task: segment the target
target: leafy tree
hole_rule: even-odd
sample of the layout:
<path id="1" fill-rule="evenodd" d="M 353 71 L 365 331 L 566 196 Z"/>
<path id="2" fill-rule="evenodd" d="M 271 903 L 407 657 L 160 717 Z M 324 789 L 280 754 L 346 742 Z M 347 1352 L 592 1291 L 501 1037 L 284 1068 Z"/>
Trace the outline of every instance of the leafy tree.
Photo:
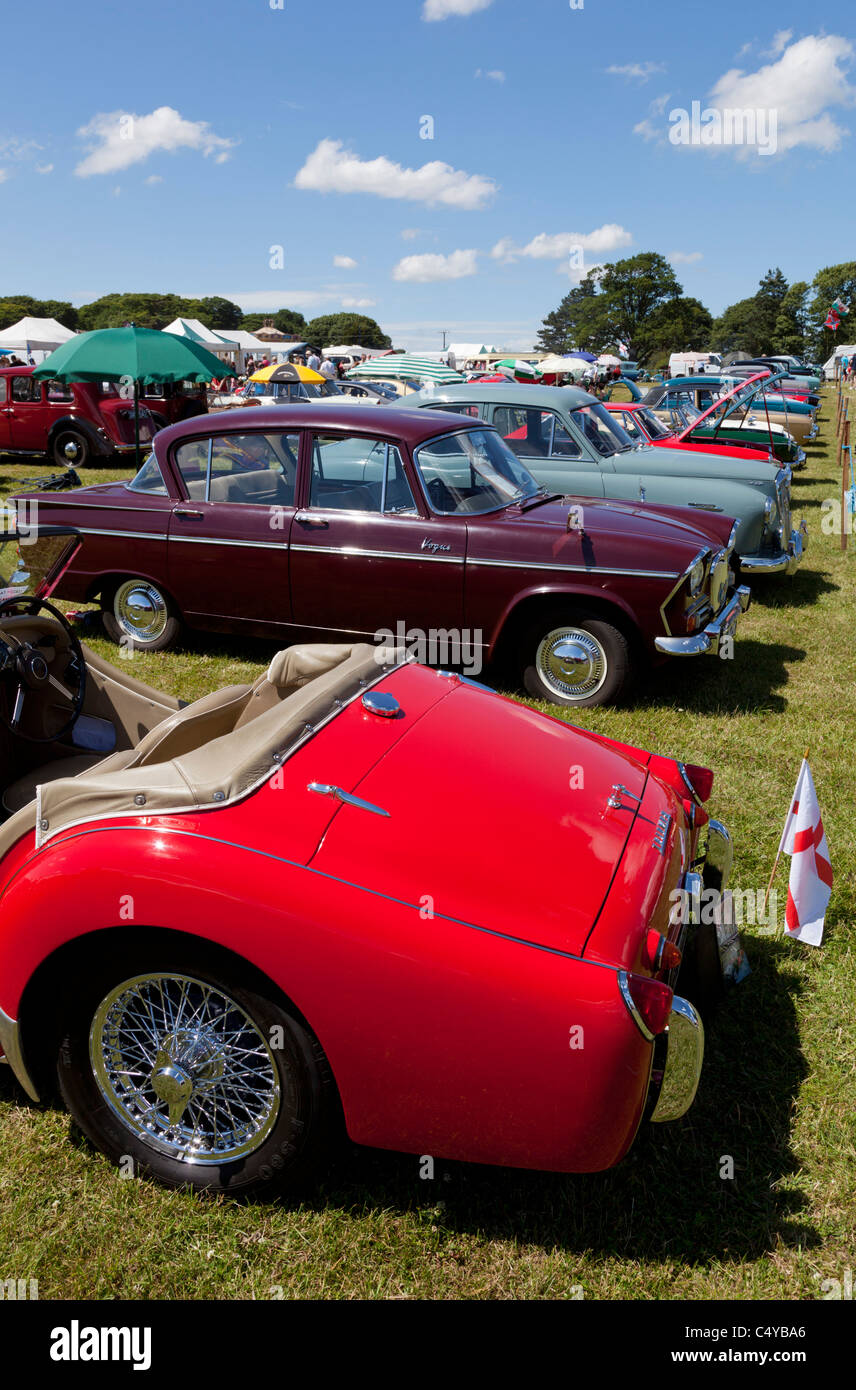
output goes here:
<path id="1" fill-rule="evenodd" d="M 0 329 L 7 328 L 23 317 L 29 316 L 43 318 L 54 318 L 70 329 L 76 329 L 78 316 L 76 309 L 68 301 L 38 300 L 26 295 L 12 295 L 0 298 Z"/>
<path id="2" fill-rule="evenodd" d="M 248 332 L 254 332 L 261 327 L 272 317 L 274 326 L 284 333 L 303 336 L 306 328 L 306 321 L 303 315 L 297 311 L 288 309 L 280 309 L 273 316 L 257 313 L 243 315 L 241 322 L 238 326 Z"/>
<path id="3" fill-rule="evenodd" d="M 178 316 L 189 316 L 186 311 L 187 302 L 175 294 L 131 293 L 112 293 L 80 307 L 78 327 L 82 330 L 90 330 L 121 326 L 128 321 L 143 327 L 162 329 Z"/>
<path id="4" fill-rule="evenodd" d="M 186 316 L 197 318 L 212 330 L 219 330 L 240 329 L 244 313 L 238 305 L 222 297 L 215 296 L 203 298 L 198 301 L 199 313 Z"/>
<path id="5" fill-rule="evenodd" d="M 350 312 L 343 312 L 319 317 L 310 321 L 304 329 L 307 341 L 320 348 L 327 344 L 354 344 L 374 348 L 388 348 L 392 346 L 392 342 L 373 318 Z"/>
<path id="6" fill-rule="evenodd" d="M 779 312 L 788 294 L 788 282 L 780 268 L 768 270 L 761 280 L 755 296 L 755 301 L 759 312 L 765 351 L 770 350 Z"/>
<path id="7" fill-rule="evenodd" d="M 713 321 L 711 314 L 698 299 L 681 295 L 664 301 L 653 309 L 643 321 L 637 335 L 634 348 L 634 357 L 647 364 L 655 357 L 663 357 L 667 360 L 672 351 L 698 351 L 706 348 L 710 338 Z"/>
<path id="8" fill-rule="evenodd" d="M 823 268 L 816 273 L 811 285 L 812 295 L 807 312 L 807 350 L 817 361 L 825 361 L 831 354 L 837 342 L 846 343 L 856 338 L 856 319 L 856 261 Z M 836 297 L 851 303 L 851 314 L 842 320 L 839 330 L 835 332 L 824 328 L 824 320 Z"/>
<path id="9" fill-rule="evenodd" d="M 809 289 L 807 282 L 799 281 L 790 286 L 779 307 L 774 326 L 772 337 L 773 352 L 799 356 L 804 353 L 807 322 L 807 300 Z"/>
<path id="10" fill-rule="evenodd" d="M 710 338 L 710 348 L 721 353 L 742 351 L 754 356 L 768 349 L 770 343 L 765 337 L 765 320 L 763 311 L 753 295 L 730 306 L 713 322 Z"/>
<path id="11" fill-rule="evenodd" d="M 546 316 L 539 331 L 537 346 L 540 350 L 562 354 L 575 349 L 589 350 L 589 336 L 591 329 L 591 317 L 594 310 L 593 301 L 597 293 L 597 282 L 590 274 L 565 295 L 557 308 Z"/>
<path id="12" fill-rule="evenodd" d="M 547 350 L 564 351 L 574 348 L 596 351 L 621 339 L 628 345 L 631 356 L 643 362 L 652 348 L 652 335 L 646 327 L 647 321 L 659 309 L 669 303 L 682 300 L 682 288 L 667 260 L 658 253 L 646 252 L 599 267 L 565 296 L 556 310 L 544 319 L 539 335 L 539 346 Z"/>

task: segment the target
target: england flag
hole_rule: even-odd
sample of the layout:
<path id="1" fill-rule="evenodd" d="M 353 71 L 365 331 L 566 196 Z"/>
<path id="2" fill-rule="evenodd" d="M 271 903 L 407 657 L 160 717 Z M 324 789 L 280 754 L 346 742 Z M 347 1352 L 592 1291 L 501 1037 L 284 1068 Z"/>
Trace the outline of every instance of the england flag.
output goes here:
<path id="1" fill-rule="evenodd" d="M 778 851 L 792 857 L 786 911 L 786 935 L 816 946 L 821 943 L 826 909 L 830 898 L 833 876 L 817 795 L 808 762 L 803 759 Z"/>

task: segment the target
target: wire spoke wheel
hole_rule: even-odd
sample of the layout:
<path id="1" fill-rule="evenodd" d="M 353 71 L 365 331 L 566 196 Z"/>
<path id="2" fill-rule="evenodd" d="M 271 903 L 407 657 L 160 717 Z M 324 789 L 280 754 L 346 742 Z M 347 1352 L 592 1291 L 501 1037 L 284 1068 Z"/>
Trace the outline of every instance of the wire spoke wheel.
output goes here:
<path id="1" fill-rule="evenodd" d="M 245 1010 L 221 988 L 185 974 L 147 974 L 123 981 L 104 998 L 96 1010 L 89 1035 L 89 1055 L 95 1082 L 105 1102 L 141 1143 L 167 1157 L 196 1165 L 220 1165 L 248 1156 L 263 1144 L 278 1121 L 282 1100 L 277 1065 L 267 1040 Z"/>

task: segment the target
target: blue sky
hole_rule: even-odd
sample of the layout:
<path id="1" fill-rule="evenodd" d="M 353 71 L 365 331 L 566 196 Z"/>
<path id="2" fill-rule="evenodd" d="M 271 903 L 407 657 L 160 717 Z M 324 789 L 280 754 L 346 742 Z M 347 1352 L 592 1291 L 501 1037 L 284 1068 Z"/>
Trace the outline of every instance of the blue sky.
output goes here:
<path id="1" fill-rule="evenodd" d="M 810 279 L 818 267 L 854 257 L 855 22 L 850 7 L 783 2 L 773 7 L 719 0 L 715 6 L 614 0 L 527 0 L 375 0 L 371 6 L 333 0 L 311 7 L 293 0 L 124 3 L 40 3 L 5 8 L 4 85 L 0 130 L 0 213 L 6 264 L 0 291 L 83 302 L 114 290 L 227 295 L 249 311 L 297 307 L 309 317 L 351 306 L 377 318 L 400 346 L 441 347 L 442 336 L 525 348 L 582 266 L 650 249 L 672 256 L 683 286 L 715 312 L 753 291 L 766 268 L 779 264 L 789 279 Z M 723 144 L 687 147 L 670 142 L 670 113 L 697 101 L 703 110 L 748 109 L 776 117 L 776 152 Z"/>

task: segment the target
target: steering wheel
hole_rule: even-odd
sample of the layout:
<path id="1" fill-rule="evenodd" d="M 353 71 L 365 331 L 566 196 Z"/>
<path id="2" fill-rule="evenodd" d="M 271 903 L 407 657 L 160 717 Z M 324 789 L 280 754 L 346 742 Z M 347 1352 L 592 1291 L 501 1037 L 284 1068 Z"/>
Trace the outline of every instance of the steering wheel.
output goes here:
<path id="1" fill-rule="evenodd" d="M 0 707 L 0 720 L 13 734 L 35 743 L 55 742 L 69 731 L 82 713 L 86 688 L 86 664 L 81 645 L 64 614 L 46 600 L 28 596 L 8 598 L 0 604 L 0 680 L 16 681 L 17 685 L 11 716 L 6 712 L 5 703 Z M 4 618 L 11 616 L 36 616 L 44 610 L 62 626 L 71 655 L 62 674 L 73 682 L 73 689 L 52 674 L 50 665 L 41 648 L 55 646 L 59 639 L 47 634 L 40 643 L 20 641 L 4 627 Z M 31 694 L 53 695 L 51 704 L 63 710 L 67 717 L 59 729 L 47 735 L 40 736 L 27 733 L 20 726 L 25 702 Z"/>
<path id="2" fill-rule="evenodd" d="M 437 511 L 446 513 L 455 512 L 455 502 L 453 496 L 445 482 L 436 476 L 428 484 L 428 493 Z"/>

